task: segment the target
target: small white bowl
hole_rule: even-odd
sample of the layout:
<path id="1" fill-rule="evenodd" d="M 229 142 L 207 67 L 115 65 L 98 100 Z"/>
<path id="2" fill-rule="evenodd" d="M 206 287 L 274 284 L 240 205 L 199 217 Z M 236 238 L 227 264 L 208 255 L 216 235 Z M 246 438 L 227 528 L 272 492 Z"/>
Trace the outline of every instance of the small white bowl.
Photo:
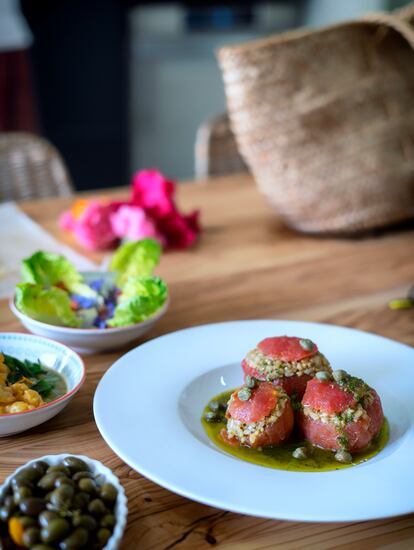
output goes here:
<path id="1" fill-rule="evenodd" d="M 82 455 L 74 455 L 66 454 L 48 455 L 37 458 L 26 463 L 15 470 L 11 475 L 6 478 L 4 482 L 0 487 L 0 502 L 4 497 L 10 485 L 11 480 L 16 474 L 37 461 L 44 461 L 51 465 L 56 465 L 68 456 L 73 456 L 82 460 L 87 463 L 91 471 L 95 475 L 102 475 L 106 481 L 114 485 L 117 490 L 118 494 L 114 512 L 116 519 L 116 524 L 111 537 L 108 542 L 102 550 L 115 550 L 119 548 L 125 528 L 128 514 L 127 501 L 124 489 L 117 476 L 107 467 L 98 461 Z"/>
<path id="2" fill-rule="evenodd" d="M 19 333 L 0 333 L 0 352 L 16 357 L 21 360 L 40 361 L 45 367 L 55 370 L 64 378 L 67 386 L 67 393 L 63 396 L 32 410 L 11 414 L 0 414 L 0 437 L 12 435 L 26 430 L 45 422 L 57 414 L 68 404 L 84 382 L 86 374 L 84 363 L 77 353 L 64 345 L 42 337 Z"/>
<path id="3" fill-rule="evenodd" d="M 58 326 L 49 324 L 33 319 L 18 310 L 15 304 L 14 295 L 10 300 L 9 305 L 12 312 L 28 330 L 34 334 L 47 337 L 58 341 L 69 346 L 78 352 L 86 354 L 104 351 L 116 350 L 136 340 L 152 329 L 156 322 L 164 315 L 168 308 L 169 302 L 168 300 L 154 315 L 142 322 L 127 326 L 101 329 L 99 328 L 75 328 Z M 86 280 L 93 278 L 91 277 L 101 278 L 113 274 L 85 272 L 83 274 Z"/>

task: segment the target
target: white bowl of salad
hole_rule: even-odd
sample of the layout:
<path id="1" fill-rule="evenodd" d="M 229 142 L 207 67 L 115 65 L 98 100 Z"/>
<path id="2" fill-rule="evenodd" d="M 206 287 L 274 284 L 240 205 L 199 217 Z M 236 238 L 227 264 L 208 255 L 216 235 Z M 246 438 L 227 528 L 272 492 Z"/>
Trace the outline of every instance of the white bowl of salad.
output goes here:
<path id="1" fill-rule="evenodd" d="M 136 340 L 151 329 L 156 322 L 165 312 L 168 306 L 168 290 L 164 281 L 152 273 L 161 256 L 161 247 L 157 241 L 148 239 L 123 244 L 114 254 L 106 272 L 80 272 L 63 256 L 41 251 L 22 261 L 22 282 L 16 286 L 15 294 L 10 301 L 10 308 L 28 330 L 35 334 L 51 338 L 67 345 L 80 352 L 90 353 L 117 349 Z"/>

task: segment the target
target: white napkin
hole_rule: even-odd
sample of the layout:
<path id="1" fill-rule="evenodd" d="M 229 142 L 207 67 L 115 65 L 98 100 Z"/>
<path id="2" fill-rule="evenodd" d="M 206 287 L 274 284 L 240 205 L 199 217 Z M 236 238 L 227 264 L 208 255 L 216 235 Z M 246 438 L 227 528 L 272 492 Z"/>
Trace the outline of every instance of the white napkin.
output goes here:
<path id="1" fill-rule="evenodd" d="M 59 242 L 40 226 L 18 208 L 16 204 L 12 202 L 0 203 L 0 298 L 7 298 L 12 294 L 15 286 L 20 280 L 20 271 L 21 261 L 38 250 L 42 250 L 62 254 L 80 270 L 97 270 L 97 266 L 93 262 L 79 254 L 69 247 Z"/>

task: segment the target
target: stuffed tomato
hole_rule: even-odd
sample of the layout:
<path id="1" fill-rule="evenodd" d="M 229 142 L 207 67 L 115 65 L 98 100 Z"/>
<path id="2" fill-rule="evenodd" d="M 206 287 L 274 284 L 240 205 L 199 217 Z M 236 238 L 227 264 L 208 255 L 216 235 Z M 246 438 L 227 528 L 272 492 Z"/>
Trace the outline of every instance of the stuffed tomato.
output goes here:
<path id="1" fill-rule="evenodd" d="M 331 368 L 327 359 L 319 351 L 317 345 L 310 340 L 287 336 L 265 338 L 252 350 L 246 356 L 242 363 L 242 367 L 245 375 L 260 380 L 265 380 L 283 387 L 289 396 L 295 394 L 301 399 L 305 391 L 306 385 L 317 372 L 324 371 L 331 373 Z"/>
<path id="2" fill-rule="evenodd" d="M 254 387 L 243 386 L 231 394 L 226 413 L 227 426 L 222 432 L 222 437 L 227 443 L 255 448 L 264 446 L 279 445 L 285 442 L 289 437 L 293 429 L 294 417 L 289 397 L 283 388 L 267 382 L 255 382 Z"/>
<path id="3" fill-rule="evenodd" d="M 343 452 L 338 459 L 342 456 L 349 457 L 349 453 L 361 450 L 367 447 L 379 433 L 383 424 L 384 418 L 381 402 L 379 397 L 375 390 L 369 386 L 362 380 L 348 374 L 344 371 L 335 371 L 332 378 L 321 379 L 315 378 L 308 382 L 302 401 L 302 410 L 299 416 L 299 423 L 302 431 L 307 440 L 313 445 L 328 450 Z M 344 450 L 347 454 L 343 454 Z"/>

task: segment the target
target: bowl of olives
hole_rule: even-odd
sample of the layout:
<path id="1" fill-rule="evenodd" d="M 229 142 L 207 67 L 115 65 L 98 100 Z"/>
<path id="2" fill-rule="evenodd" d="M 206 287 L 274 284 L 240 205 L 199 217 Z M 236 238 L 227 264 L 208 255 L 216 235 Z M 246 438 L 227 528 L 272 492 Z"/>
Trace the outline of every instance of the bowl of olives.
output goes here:
<path id="1" fill-rule="evenodd" d="M 32 550 L 116 550 L 120 545 L 127 518 L 127 501 L 124 490 L 117 477 L 100 462 L 84 456 L 64 454 L 48 455 L 28 462 L 8 477 L 0 488 L 0 550 L 10 550 L 26 548 Z"/>

